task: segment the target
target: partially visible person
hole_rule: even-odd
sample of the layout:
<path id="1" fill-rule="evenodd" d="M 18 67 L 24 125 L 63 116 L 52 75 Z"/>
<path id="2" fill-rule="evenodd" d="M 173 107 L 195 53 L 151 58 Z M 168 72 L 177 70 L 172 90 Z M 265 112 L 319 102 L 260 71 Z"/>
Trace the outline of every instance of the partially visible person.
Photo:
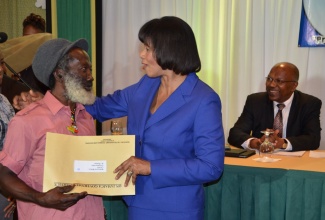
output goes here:
<path id="1" fill-rule="evenodd" d="M 14 96 L 18 95 L 22 92 L 25 91 L 29 91 L 29 88 L 25 85 L 17 81 L 6 75 L 7 68 L 4 62 L 4 56 L 1 50 L 0 51 L 0 93 L 2 94 L 9 100 L 10 104 L 12 104 Z"/>
<path id="2" fill-rule="evenodd" d="M 203 184 L 220 178 L 224 165 L 224 136 L 222 123 L 221 104 L 219 96 L 206 84 L 199 79 L 196 73 L 200 71 L 201 65 L 194 34 L 190 26 L 180 18 L 174 17 L 161 17 L 163 18 L 150 20 L 141 27 L 138 35 L 143 47 L 139 55 L 142 61 L 142 67 L 146 74 L 139 82 L 113 94 L 97 99 L 94 105 L 86 107 L 87 111 L 96 119 L 100 121 L 123 116 L 128 116 L 127 125 L 128 134 L 136 134 L 136 151 L 135 156 L 128 159 L 115 169 L 117 180 L 126 172 L 127 174 L 125 185 L 129 185 L 129 181 L 136 185 L 136 195 L 123 197 L 128 205 L 128 215 L 130 220 L 137 219 L 203 220 L 204 216 L 205 201 Z"/>
<path id="3" fill-rule="evenodd" d="M 31 65 L 31 61 L 28 65 L 24 66 L 24 69 L 19 69 L 19 71 L 12 66 L 15 71 L 17 71 L 17 74 L 11 74 L 11 78 L 24 84 L 23 86 L 28 88 L 23 82 L 27 83 L 29 87 L 36 91 L 39 91 L 44 94 L 49 88 L 43 84 L 36 78 L 34 74 Z M 36 34 L 45 33 L 46 22 L 41 16 L 32 13 L 24 19 L 23 23 L 23 36 L 27 36 L 31 35 Z M 21 54 L 22 48 L 27 47 L 29 52 L 29 54 L 24 53 L 24 55 L 19 55 L 13 60 L 11 60 L 10 64 L 15 63 L 21 65 L 21 63 L 26 63 L 26 60 L 30 60 L 34 56 L 35 46 L 38 46 L 38 44 L 27 39 L 31 39 L 27 37 L 26 41 L 26 42 L 21 38 L 15 42 L 20 47 L 16 48 L 14 42 L 12 42 L 8 45 L 13 46 L 12 53 L 18 53 L 17 50 Z M 39 36 L 32 39 L 34 39 L 38 40 L 40 43 L 45 40 Z M 8 97 L 8 99 L 11 103 L 13 97 Z M 7 56 L 12 55 L 7 52 Z M 6 42 L 7 43 L 10 41 Z"/>
<path id="4" fill-rule="evenodd" d="M 180 18 L 168 16 L 148 21 L 142 26 L 138 35 L 143 47 L 139 55 L 142 61 L 142 67 L 146 74 L 139 82 L 105 97 L 97 98 L 95 104 L 86 106 L 87 111 L 97 120 L 104 121 L 113 118 L 128 116 L 127 125 L 127 134 L 136 135 L 136 148 L 135 157 L 130 157 L 115 169 L 117 180 L 127 171 L 125 186 L 131 181 L 136 187 L 136 195 L 123 197 L 128 206 L 128 216 L 130 220 L 146 219 L 165 220 L 204 220 L 204 210 L 205 204 L 203 184 L 219 179 L 224 169 L 224 151 L 225 147 L 220 98 L 209 86 L 199 79 L 196 73 L 200 71 L 201 65 L 194 34 L 190 26 Z M 16 98 L 14 103 L 17 108 L 22 108 L 27 104 L 42 97 L 40 93 L 25 94 Z"/>
<path id="5" fill-rule="evenodd" d="M 46 27 L 46 22 L 44 18 L 43 18 L 39 15 L 32 13 L 24 19 L 23 24 L 23 36 L 40 33 L 45 33 Z"/>
<path id="6" fill-rule="evenodd" d="M 24 36 L 41 33 L 45 33 L 46 23 L 45 19 L 44 19 L 39 15 L 32 13 L 24 19 L 23 24 L 23 36 Z M 46 92 L 49 88 L 38 80 L 35 76 L 33 72 L 32 66 L 30 66 L 25 69 L 21 71 L 18 73 L 23 81 L 25 81 L 32 89 L 36 91 L 40 91 L 41 93 L 45 94 Z M 19 80 L 20 80 L 18 76 L 12 75 L 14 79 Z"/>
<path id="7" fill-rule="evenodd" d="M 82 104 L 92 104 L 95 100 L 95 96 L 91 93 L 93 79 L 90 59 L 87 53 L 88 47 L 87 41 L 82 39 L 72 42 L 62 39 L 54 39 L 44 43 L 37 51 L 32 64 L 36 77 L 50 88 L 42 100 L 34 103 L 19 112 L 10 122 L 3 150 L 0 154 L 0 191 L 13 197 L 17 200 L 18 216 L 19 220 L 44 219 L 60 220 L 65 219 L 104 219 L 104 210 L 102 197 L 87 195 L 87 192 L 77 193 L 68 193 L 74 186 L 57 187 L 42 193 L 44 160 L 46 137 L 47 132 L 82 136 L 87 135 L 95 135 L 95 130 L 93 119 L 86 111 Z"/>
<path id="8" fill-rule="evenodd" d="M 13 107 L 4 95 L 0 94 L 0 152 L 1 152 L 5 138 L 9 121 L 11 120 L 15 113 Z M 10 200 L 7 196 L 0 194 L 0 220 L 9 220 L 13 219 L 13 215 L 12 215 L 15 210 L 15 205 L 14 203 L 10 204 Z M 6 212 L 6 207 L 8 207 L 8 212 Z"/>
<path id="9" fill-rule="evenodd" d="M 7 68 L 4 62 L 4 56 L 1 50 L 0 51 L 0 109 L 0 151 L 2 150 L 3 146 L 4 139 L 6 134 L 8 124 L 10 120 L 14 115 L 15 112 L 12 106 L 13 97 L 19 94 L 24 91 L 28 91 L 29 89 L 28 87 L 6 75 Z M 15 200 L 11 199 L 10 195 L 0 195 L 0 220 L 5 219 L 9 220 L 13 219 L 12 215 L 15 210 Z"/>
<path id="10" fill-rule="evenodd" d="M 230 130 L 228 140 L 228 144 L 238 147 L 258 150 L 265 137 L 260 131 L 274 128 L 274 122 L 279 109 L 278 104 L 284 104 L 282 111 L 283 126 L 282 131 L 275 129 L 275 133 L 271 135 L 270 139 L 276 148 L 282 149 L 288 151 L 314 150 L 319 148 L 321 136 L 320 117 L 320 112 L 322 103 L 320 99 L 297 90 L 299 75 L 299 70 L 294 64 L 287 62 L 281 62 L 274 65 L 266 78 L 266 92 L 252 94 L 248 96 L 242 113 L 235 124 Z"/>
<path id="11" fill-rule="evenodd" d="M 9 122 L 11 119 L 15 114 L 14 110 L 12 106 L 8 100 L 4 95 L 0 94 L 0 151 L 2 150 L 6 134 Z"/>
<path id="12" fill-rule="evenodd" d="M 41 33 L 45 33 L 46 22 L 45 21 L 40 15 L 37 15 L 33 13 L 30 14 L 30 15 L 25 18 L 22 24 L 23 24 L 23 36 L 27 36 L 29 35 Z M 36 78 L 30 65 L 23 70 L 17 73 L 20 76 L 18 76 L 14 74 L 10 77 L 15 80 L 19 81 L 23 84 L 22 80 L 21 79 L 25 82 L 36 91 L 40 91 L 44 94 L 49 88 L 47 87 L 43 84 Z M 10 102 L 12 102 L 12 98 L 9 98 Z"/>

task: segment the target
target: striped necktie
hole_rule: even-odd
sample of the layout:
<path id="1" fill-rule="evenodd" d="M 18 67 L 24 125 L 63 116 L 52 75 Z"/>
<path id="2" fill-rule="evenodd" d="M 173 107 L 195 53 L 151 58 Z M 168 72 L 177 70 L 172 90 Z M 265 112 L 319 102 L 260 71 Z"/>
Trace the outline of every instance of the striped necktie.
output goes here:
<path id="1" fill-rule="evenodd" d="M 278 110 L 278 111 L 274 119 L 273 129 L 275 130 L 279 130 L 278 136 L 281 137 L 282 137 L 283 131 L 283 124 L 282 111 L 285 106 L 284 104 L 277 104 Z"/>

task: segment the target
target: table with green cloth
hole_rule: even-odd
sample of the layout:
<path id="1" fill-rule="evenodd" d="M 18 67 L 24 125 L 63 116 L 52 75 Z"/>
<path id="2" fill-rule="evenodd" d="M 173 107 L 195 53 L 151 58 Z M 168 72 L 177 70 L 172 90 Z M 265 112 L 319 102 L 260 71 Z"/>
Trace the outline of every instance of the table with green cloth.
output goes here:
<path id="1" fill-rule="evenodd" d="M 278 158 L 282 160 L 271 163 L 263 163 L 252 160 L 258 158 L 258 154 L 248 158 L 236 158 L 226 157 L 224 173 L 220 179 L 212 183 L 206 184 L 205 189 L 206 201 L 205 216 L 205 220 L 275 220 L 279 220 L 283 219 L 290 220 L 302 220 L 325 219 L 325 158 L 312 158 L 309 156 L 310 152 L 308 150 L 302 157 L 292 156 L 284 156 L 274 155 L 274 158 Z M 107 213 L 108 219 L 113 220 L 127 220 L 127 208 L 121 197 L 104 197 L 104 203 Z M 319 150 L 315 152 L 323 152 Z"/>

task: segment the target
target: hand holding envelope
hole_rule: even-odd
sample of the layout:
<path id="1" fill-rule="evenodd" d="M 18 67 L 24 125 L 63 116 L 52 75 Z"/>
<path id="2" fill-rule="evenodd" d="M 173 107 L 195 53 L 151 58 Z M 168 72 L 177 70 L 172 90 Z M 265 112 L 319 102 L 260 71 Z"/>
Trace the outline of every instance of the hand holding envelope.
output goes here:
<path id="1" fill-rule="evenodd" d="M 135 184 L 137 175 L 151 175 L 150 162 L 133 156 L 127 160 L 125 161 L 119 166 L 114 170 L 114 173 L 117 173 L 116 178 L 117 179 L 119 179 L 126 171 L 127 175 L 126 179 L 124 185 L 124 186 L 128 186 L 130 180 L 132 177 L 132 182 L 134 186 Z"/>
<path id="2" fill-rule="evenodd" d="M 44 168 L 43 191 L 47 191 L 57 186 L 75 185 L 74 189 L 70 192 L 80 192 L 87 191 L 88 194 L 113 196 L 118 195 L 135 195 L 135 188 L 134 184 L 125 185 L 125 178 L 115 179 L 114 169 L 135 154 L 135 135 L 129 135 L 95 136 L 75 136 L 51 133 L 47 133 Z M 125 172 L 122 176 L 126 176 Z"/>

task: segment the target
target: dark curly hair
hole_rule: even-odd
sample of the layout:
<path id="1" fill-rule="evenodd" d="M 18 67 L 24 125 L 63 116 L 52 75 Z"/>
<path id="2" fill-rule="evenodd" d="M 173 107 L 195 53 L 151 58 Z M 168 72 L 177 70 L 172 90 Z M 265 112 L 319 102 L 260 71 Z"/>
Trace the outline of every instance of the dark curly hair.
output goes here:
<path id="1" fill-rule="evenodd" d="M 40 31 L 45 32 L 45 28 L 46 24 L 45 20 L 39 15 L 37 15 L 33 13 L 32 13 L 24 19 L 23 24 L 23 28 L 24 28 L 29 25 L 30 25 L 36 28 L 37 29 L 42 30 Z"/>

